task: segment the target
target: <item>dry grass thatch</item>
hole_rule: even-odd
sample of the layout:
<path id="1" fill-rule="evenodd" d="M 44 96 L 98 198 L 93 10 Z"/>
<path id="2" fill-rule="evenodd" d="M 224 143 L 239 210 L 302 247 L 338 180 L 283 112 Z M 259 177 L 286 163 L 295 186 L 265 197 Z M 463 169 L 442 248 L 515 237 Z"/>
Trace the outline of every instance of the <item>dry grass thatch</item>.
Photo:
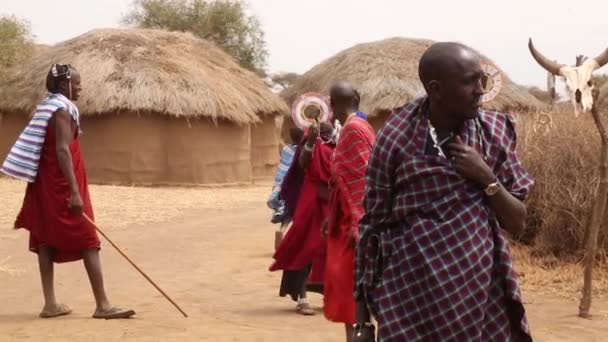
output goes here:
<path id="1" fill-rule="evenodd" d="M 600 89 L 599 106 L 602 110 L 608 111 L 608 82 L 607 82 L 602 85 Z"/>
<path id="2" fill-rule="evenodd" d="M 51 47 L 50 45 L 42 44 L 34 44 L 34 53 L 41 53 L 45 51 L 47 51 L 52 48 Z"/>
<path id="3" fill-rule="evenodd" d="M 360 91 L 362 98 L 361 109 L 373 116 L 382 112 L 391 111 L 394 107 L 401 106 L 423 92 L 418 76 L 418 65 L 419 59 L 423 53 L 433 42 L 429 40 L 398 38 L 393 38 L 375 42 L 360 44 L 341 52 L 317 65 L 297 79 L 295 83 L 280 95 L 289 103 L 293 103 L 296 97 L 305 92 L 316 91 L 327 93 L 332 83 L 341 80 L 352 82 Z M 515 84 L 509 78 L 505 76 L 505 85 L 502 91 L 495 100 L 487 104 L 488 108 L 506 111 L 513 110 L 529 109 L 534 110 L 544 108 L 544 105 L 528 92 L 525 88 Z"/>
<path id="4" fill-rule="evenodd" d="M 541 88 L 534 86 L 530 87 L 527 87 L 528 92 L 535 97 L 540 101 L 545 104 L 550 105 L 552 101 L 551 94 L 549 91 L 541 89 Z"/>
<path id="5" fill-rule="evenodd" d="M 45 78 L 51 63 L 70 63 L 81 72 L 84 91 L 78 105 L 84 115 L 102 114 L 118 112 L 150 112 L 173 116 L 204 117 L 215 120 L 222 119 L 242 124 L 259 122 L 259 114 L 281 114 L 289 110 L 280 98 L 268 90 L 262 79 L 253 73 L 238 66 L 229 55 L 211 43 L 197 38 L 190 34 L 157 30 L 129 29 L 97 29 L 49 48 L 40 48 L 31 61 L 15 68 L 6 82 L 0 85 L 0 111 L 32 112 L 36 104 L 45 94 Z"/>
<path id="6" fill-rule="evenodd" d="M 527 231 L 522 237 L 523 242 L 533 243 L 536 251 L 542 254 L 565 255 L 581 255 L 586 228 L 590 217 L 592 205 L 596 197 L 599 180 L 600 138 L 590 113 L 584 113 L 577 120 L 570 110 L 553 112 L 548 115 L 540 114 L 526 114 L 519 117 L 517 128 L 519 137 L 518 142 L 521 156 L 525 166 L 536 179 L 536 185 L 528 203 L 528 213 L 529 219 Z M 599 251 L 605 255 L 608 251 L 608 226 L 604 225 L 599 238 Z M 608 223 L 608 212 L 603 222 Z"/>
<path id="7" fill-rule="evenodd" d="M 541 257 L 537 256 L 535 250 L 528 247 L 513 243 L 512 253 L 515 267 L 525 294 L 529 291 L 556 296 L 571 301 L 575 301 L 579 300 L 583 283 L 583 268 L 581 264 L 567 259 L 558 259 L 552 256 L 546 257 Z M 595 269 L 593 278 L 594 284 L 593 294 L 595 298 L 604 298 L 608 297 L 608 264 L 604 263 L 599 263 Z"/>

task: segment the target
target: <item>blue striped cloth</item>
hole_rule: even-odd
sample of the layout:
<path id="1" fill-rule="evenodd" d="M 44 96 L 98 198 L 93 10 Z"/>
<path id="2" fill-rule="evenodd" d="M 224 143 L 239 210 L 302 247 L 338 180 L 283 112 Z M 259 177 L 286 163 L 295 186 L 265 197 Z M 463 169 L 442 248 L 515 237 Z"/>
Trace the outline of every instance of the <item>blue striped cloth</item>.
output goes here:
<path id="1" fill-rule="evenodd" d="M 37 176 L 42 150 L 44 143 L 48 124 L 54 113 L 61 109 L 69 113 L 80 128 L 79 119 L 79 113 L 78 109 L 71 101 L 61 94 L 57 94 L 49 93 L 46 99 L 39 104 L 32 118 L 18 138 L 18 139 L 9 152 L 0 170 L 2 172 L 8 175 L 25 181 L 30 183 L 34 182 Z"/>
<path id="2" fill-rule="evenodd" d="M 280 157 L 280 161 L 276 173 L 273 188 L 268 200 L 268 206 L 273 209 L 279 205 L 278 200 L 278 195 L 280 191 L 283 180 L 293 161 L 294 156 L 297 146 L 298 145 L 293 144 L 284 146 L 281 152 Z"/>

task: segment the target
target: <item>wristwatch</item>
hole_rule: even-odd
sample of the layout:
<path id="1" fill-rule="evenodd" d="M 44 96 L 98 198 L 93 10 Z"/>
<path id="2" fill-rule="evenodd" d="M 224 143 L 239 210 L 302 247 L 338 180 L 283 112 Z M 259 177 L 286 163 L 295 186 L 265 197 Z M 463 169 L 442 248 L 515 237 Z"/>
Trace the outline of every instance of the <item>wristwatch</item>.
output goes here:
<path id="1" fill-rule="evenodd" d="M 499 192 L 500 188 L 500 184 L 498 180 L 496 180 L 496 181 L 488 185 L 484 190 L 485 194 L 488 196 L 493 196 L 497 194 Z"/>

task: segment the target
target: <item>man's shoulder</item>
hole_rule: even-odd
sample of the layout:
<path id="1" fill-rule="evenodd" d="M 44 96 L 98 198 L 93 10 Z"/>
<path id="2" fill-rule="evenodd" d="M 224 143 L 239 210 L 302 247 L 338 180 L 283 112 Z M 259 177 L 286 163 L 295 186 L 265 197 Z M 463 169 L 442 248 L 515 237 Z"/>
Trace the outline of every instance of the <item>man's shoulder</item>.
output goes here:
<path id="1" fill-rule="evenodd" d="M 415 124 L 414 118 L 420 107 L 424 102 L 425 98 L 419 98 L 393 109 L 392 113 L 381 130 L 378 135 L 394 135 L 396 131 L 405 134 Z"/>
<path id="2" fill-rule="evenodd" d="M 370 123 L 366 120 L 362 118 L 358 117 L 354 117 L 345 124 L 343 128 L 342 127 L 343 132 L 349 132 L 351 131 L 361 133 L 365 133 L 372 132 L 373 134 L 373 128 Z"/>
<path id="3" fill-rule="evenodd" d="M 516 131 L 515 132 L 516 117 L 511 113 L 488 110 L 480 110 L 479 118 L 483 125 L 489 129 L 492 135 L 500 139 L 505 144 L 509 144 L 515 139 Z"/>
<path id="4" fill-rule="evenodd" d="M 507 122 L 513 123 L 516 119 L 512 113 L 508 112 L 503 112 L 499 111 L 483 109 L 479 111 L 480 119 L 483 121 L 490 123 L 501 123 L 503 124 Z"/>
<path id="5" fill-rule="evenodd" d="M 496 125 L 500 126 L 508 125 L 513 126 L 516 122 L 516 118 L 514 114 L 508 112 L 504 112 L 489 110 L 480 110 L 479 115 L 480 119 L 484 122 L 490 125 Z"/>
<path id="6" fill-rule="evenodd" d="M 71 108 L 69 104 L 59 97 L 50 95 L 44 99 L 40 102 L 36 109 L 36 113 L 48 113 L 52 114 L 56 112 L 61 111 L 69 113 Z"/>
<path id="7" fill-rule="evenodd" d="M 376 136 L 376 148 L 380 150 L 388 152 L 391 154 L 398 151 L 410 151 L 413 143 L 415 143 L 416 129 L 418 120 L 417 115 L 419 109 L 423 104 L 426 98 L 420 98 L 409 102 L 402 106 L 395 108 L 383 127 Z"/>

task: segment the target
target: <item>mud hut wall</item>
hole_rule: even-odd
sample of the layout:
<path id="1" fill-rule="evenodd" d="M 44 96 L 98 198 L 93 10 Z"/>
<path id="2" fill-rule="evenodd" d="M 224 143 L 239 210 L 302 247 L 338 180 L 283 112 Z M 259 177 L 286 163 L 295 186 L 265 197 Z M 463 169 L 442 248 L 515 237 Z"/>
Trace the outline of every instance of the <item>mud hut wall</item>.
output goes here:
<path id="1" fill-rule="evenodd" d="M 19 115 L 12 113 L 0 113 L 0 164 L 4 161 L 10 149 L 14 144 L 20 134 L 28 123 L 29 122 L 29 118 Z"/>
<path id="2" fill-rule="evenodd" d="M 254 179 L 263 179 L 273 177 L 279 161 L 279 133 L 274 115 L 262 116 L 262 122 L 257 124 L 251 125 L 251 160 Z"/>
<path id="3" fill-rule="evenodd" d="M 251 170 L 249 140 L 249 127 L 222 122 L 216 126 L 209 120 L 190 120 L 150 115 L 121 114 L 117 115 L 89 116 L 82 122 L 84 133 L 82 140 L 90 182 L 105 184 L 164 185 L 201 184 L 244 183 L 251 183 Z"/>
<path id="4" fill-rule="evenodd" d="M 83 131 L 81 139 L 89 181 L 93 183 L 112 184 L 157 184 L 167 182 L 167 168 L 168 170 L 166 128 L 169 121 L 167 117 L 155 115 L 139 115 L 125 113 L 120 115 L 112 114 L 89 116 L 83 117 L 81 126 Z"/>
<path id="5" fill-rule="evenodd" d="M 283 143 L 287 144 L 292 142 L 291 141 L 289 131 L 296 126 L 291 116 L 284 118 L 281 129 L 280 138 L 281 138 Z"/>
<path id="6" fill-rule="evenodd" d="M 227 183 L 250 183 L 252 179 L 251 152 L 251 138 L 249 125 L 238 125 L 224 121 L 218 122 L 217 126 L 207 120 L 170 119 L 167 148 L 168 164 L 168 178 L 171 183 L 218 184 Z"/>

